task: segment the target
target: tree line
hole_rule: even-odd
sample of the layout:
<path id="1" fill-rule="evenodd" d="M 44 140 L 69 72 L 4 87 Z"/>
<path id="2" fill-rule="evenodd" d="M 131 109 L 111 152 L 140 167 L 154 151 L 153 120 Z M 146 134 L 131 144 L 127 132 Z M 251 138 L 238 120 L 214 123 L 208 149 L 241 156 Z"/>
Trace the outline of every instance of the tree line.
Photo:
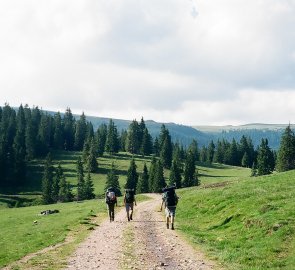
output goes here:
<path id="1" fill-rule="evenodd" d="M 95 132 L 92 125 L 86 118 L 83 112 L 77 120 L 68 107 L 63 115 L 58 112 L 52 115 L 41 110 L 37 107 L 30 108 L 22 105 L 17 109 L 13 109 L 6 103 L 0 110 L 0 187 L 18 187 L 25 185 L 27 166 L 28 162 L 36 158 L 44 157 L 52 150 L 82 151 L 82 161 L 86 166 L 87 173 L 99 171 L 98 157 L 105 154 L 114 155 L 120 151 L 125 151 L 135 155 L 153 156 L 152 165 L 149 169 L 149 176 L 156 174 L 157 178 L 161 179 L 161 168 L 169 169 L 172 174 L 171 178 L 178 187 L 183 187 L 199 184 L 197 174 L 193 169 L 198 161 L 211 163 L 215 162 L 232 165 L 252 168 L 253 175 L 269 174 L 274 170 L 282 171 L 294 168 L 295 164 L 295 143 L 294 134 L 289 125 L 282 136 L 280 148 L 277 152 L 270 149 L 268 145 L 268 139 L 262 139 L 260 145 L 255 149 L 250 137 L 242 136 L 241 140 L 237 143 L 234 138 L 230 143 L 224 139 L 216 142 L 211 141 L 208 145 L 199 149 L 197 141 L 193 140 L 188 147 L 184 147 L 177 142 L 172 142 L 171 136 L 168 129 L 162 124 L 159 135 L 154 138 L 150 135 L 143 118 L 138 122 L 134 119 L 126 130 L 119 131 L 111 118 L 108 124 L 101 124 Z M 158 190 L 151 177 L 147 186 L 149 191 Z M 138 181 L 140 191 L 143 181 Z"/>

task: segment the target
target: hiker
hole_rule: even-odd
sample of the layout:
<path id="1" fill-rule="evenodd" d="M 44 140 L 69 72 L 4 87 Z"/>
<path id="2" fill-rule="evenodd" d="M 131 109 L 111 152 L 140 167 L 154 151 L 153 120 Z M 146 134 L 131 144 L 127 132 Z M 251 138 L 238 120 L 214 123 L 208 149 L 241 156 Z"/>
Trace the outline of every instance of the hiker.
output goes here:
<path id="1" fill-rule="evenodd" d="M 115 203 L 117 207 L 117 198 L 114 189 L 115 188 L 109 187 L 106 192 L 105 199 L 105 201 L 108 206 L 108 210 L 109 214 L 110 222 L 114 221 L 114 217 L 115 213 L 114 214 Z"/>
<path id="2" fill-rule="evenodd" d="M 166 219 L 166 224 L 168 230 L 169 228 L 169 223 L 171 223 L 171 229 L 174 230 L 174 222 L 175 218 L 176 206 L 178 202 L 178 197 L 176 193 L 175 192 L 176 186 L 170 186 L 172 187 L 167 187 L 163 189 L 162 202 L 160 210 L 161 212 L 164 204 L 165 209 Z"/>
<path id="3" fill-rule="evenodd" d="M 125 189 L 124 200 L 125 207 L 126 209 L 127 217 L 128 221 L 132 220 L 133 218 L 133 207 L 137 205 L 136 202 L 134 189 Z"/>

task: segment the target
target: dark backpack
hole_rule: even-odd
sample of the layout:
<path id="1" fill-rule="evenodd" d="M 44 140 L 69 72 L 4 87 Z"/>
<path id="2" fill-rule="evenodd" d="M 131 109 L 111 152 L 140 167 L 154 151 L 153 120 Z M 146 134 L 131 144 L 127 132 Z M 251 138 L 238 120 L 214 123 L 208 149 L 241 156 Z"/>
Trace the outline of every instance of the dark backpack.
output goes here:
<path id="1" fill-rule="evenodd" d="M 106 203 L 111 204 L 116 202 L 116 196 L 114 191 L 108 191 L 106 195 Z"/>
<path id="2" fill-rule="evenodd" d="M 164 195 L 166 206 L 176 206 L 178 202 L 178 199 L 174 188 L 169 188 L 165 190 L 165 197 Z"/>
<path id="3" fill-rule="evenodd" d="M 126 192 L 125 197 L 126 203 L 133 203 L 134 201 L 134 191 L 130 189 L 126 189 Z"/>

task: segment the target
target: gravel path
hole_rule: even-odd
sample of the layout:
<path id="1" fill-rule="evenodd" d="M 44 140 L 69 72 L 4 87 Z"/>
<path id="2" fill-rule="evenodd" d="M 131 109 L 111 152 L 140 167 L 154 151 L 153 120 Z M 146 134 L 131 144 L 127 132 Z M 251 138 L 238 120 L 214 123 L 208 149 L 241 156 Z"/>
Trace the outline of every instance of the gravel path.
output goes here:
<path id="1" fill-rule="evenodd" d="M 161 196 L 157 195 L 149 195 L 153 199 L 138 204 L 135 208 L 133 221 L 128 222 L 126 218 L 125 210 L 123 209 L 115 215 L 115 222 L 110 223 L 108 220 L 102 223 L 77 249 L 68 262 L 67 270 L 110 269 L 156 269 L 199 270 L 219 269 L 211 262 L 205 259 L 203 255 L 195 250 L 182 239 L 177 233 L 177 226 L 175 231 L 166 229 L 164 214 L 157 211 L 161 204 Z"/>

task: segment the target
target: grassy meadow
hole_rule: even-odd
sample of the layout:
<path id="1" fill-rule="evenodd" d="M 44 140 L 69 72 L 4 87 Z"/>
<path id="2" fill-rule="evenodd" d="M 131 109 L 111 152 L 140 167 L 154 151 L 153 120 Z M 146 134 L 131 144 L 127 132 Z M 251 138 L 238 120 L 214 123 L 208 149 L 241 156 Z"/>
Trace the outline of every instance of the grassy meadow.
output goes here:
<path id="1" fill-rule="evenodd" d="M 16 208 L 7 208 L 0 209 L 0 246 L 5 248 L 0 248 L 0 267 L 17 260 L 28 254 L 44 249 L 44 248 L 64 242 L 69 235 L 79 233 L 79 237 L 86 235 L 87 230 L 94 226 L 97 226 L 97 222 L 106 216 L 106 208 L 103 201 L 91 200 L 78 203 L 75 202 L 59 204 Z M 58 209 L 59 213 L 48 215 L 40 215 L 40 212 L 48 209 Z"/>
<path id="2" fill-rule="evenodd" d="M 295 261 L 295 239 L 294 235 L 295 225 L 295 171 L 260 177 L 251 178 L 249 169 L 217 164 L 197 164 L 197 169 L 202 186 L 177 190 L 180 197 L 176 220 L 176 229 L 191 243 L 204 251 L 207 255 L 223 265 L 225 269 L 256 270 L 261 269 L 294 269 Z M 82 241 L 92 228 L 101 222 L 106 216 L 106 210 L 105 203 L 100 199 L 91 200 L 79 203 L 75 202 L 60 204 L 15 208 L 14 206 L 30 204 L 40 197 L 40 192 L 42 173 L 42 167 L 36 161 L 31 163 L 28 182 L 31 184 L 16 195 L 0 195 L 0 244 L 3 248 L 0 252 L 0 268 L 5 265 L 16 261 L 26 255 L 60 243 L 64 243 L 63 247 L 58 248 L 58 254 L 54 254 L 50 251 L 32 260 L 28 266 L 14 269 L 33 269 L 37 265 L 37 270 L 40 261 L 49 258 L 52 269 L 61 269 L 66 258 L 74 249 L 78 242 Z M 115 163 L 121 187 L 125 184 L 131 156 L 120 152 L 118 156 L 105 156 L 98 159 L 99 169 L 97 173 L 91 174 L 97 198 L 102 197 L 104 193 L 106 175 L 113 161 Z M 67 179 L 75 190 L 77 182 L 76 177 L 76 159 L 82 153 L 76 152 L 69 153 L 61 151 L 53 153 L 53 161 L 56 166 L 60 161 Z M 141 173 L 145 161 L 149 169 L 150 159 L 137 156 L 135 160 L 137 165 L 137 171 Z M 45 216 L 39 216 L 40 211 L 47 209 L 58 209 L 61 213 Z M 167 180 L 170 172 L 166 169 L 164 173 Z M 139 196 L 139 200 L 147 198 Z"/>
<path id="3" fill-rule="evenodd" d="M 260 177 L 250 178 L 241 177 L 241 180 L 214 187 L 194 188 L 179 190 L 180 199 L 177 211 L 177 227 L 189 241 L 202 249 L 213 258 L 223 264 L 226 269 L 256 270 L 273 269 L 295 269 L 295 171 Z"/>

